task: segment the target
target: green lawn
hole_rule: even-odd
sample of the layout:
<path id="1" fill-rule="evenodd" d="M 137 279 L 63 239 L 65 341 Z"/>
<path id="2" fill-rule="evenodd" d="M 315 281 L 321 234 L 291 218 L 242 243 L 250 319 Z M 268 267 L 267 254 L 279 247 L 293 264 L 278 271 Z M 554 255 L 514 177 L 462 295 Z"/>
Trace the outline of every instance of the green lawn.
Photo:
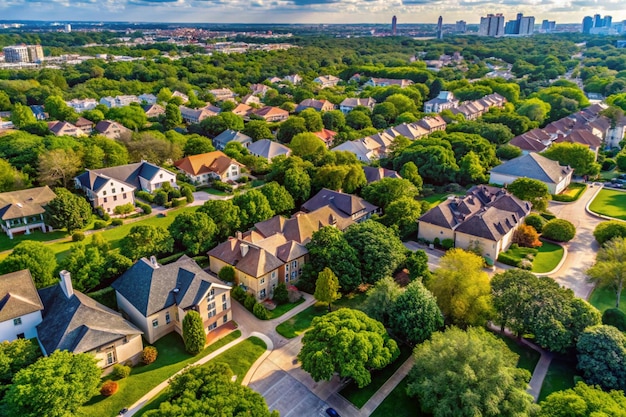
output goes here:
<path id="1" fill-rule="evenodd" d="M 358 408 L 363 407 L 367 402 L 384 384 L 397 370 L 411 355 L 412 351 L 411 347 L 401 344 L 400 347 L 400 356 L 393 363 L 381 370 L 371 372 L 372 382 L 364 388 L 359 389 L 357 385 L 353 382 L 349 384 L 340 391 L 340 394 Z"/>
<path id="2" fill-rule="evenodd" d="M 241 382 L 255 361 L 266 351 L 267 347 L 265 343 L 260 339 L 256 337 L 250 337 L 217 356 L 206 363 L 227 363 L 233 372 L 237 377 L 237 381 Z M 166 388 L 150 401 L 135 415 L 139 417 L 143 416 L 147 411 L 159 408 L 160 404 L 168 399 L 168 393 Z"/>
<path id="3" fill-rule="evenodd" d="M 321 303 L 317 303 L 275 327 L 278 333 L 287 338 L 294 338 L 301 334 L 310 328 L 313 318 L 324 315 L 328 312 L 328 305 Z M 366 293 L 353 293 L 344 296 L 333 304 L 333 311 L 341 307 L 359 309 L 366 297 Z"/>
<path id="4" fill-rule="evenodd" d="M 241 332 L 237 330 L 205 348 L 199 355 L 192 356 L 185 352 L 182 339 L 177 333 L 171 333 L 155 342 L 158 352 L 158 359 L 150 365 L 139 365 L 133 368 L 130 376 L 119 381 L 119 391 L 114 395 L 108 398 L 100 395 L 95 396 L 84 406 L 78 412 L 77 417 L 104 417 L 109 416 L 114 417 L 123 408 L 131 405 L 156 386 L 170 377 L 184 367 L 211 353 L 241 336 Z"/>
<path id="5" fill-rule="evenodd" d="M 373 412 L 370 417 L 426 417 L 428 414 L 423 413 L 420 408 L 418 401 L 414 398 L 410 398 L 406 393 L 406 389 L 408 384 L 408 377 L 405 377 L 398 385 Z"/>
<path id="6" fill-rule="evenodd" d="M 541 247 L 537 248 L 538 252 L 533 262 L 532 272 L 539 273 L 544 273 L 552 271 L 558 265 L 564 254 L 563 246 L 542 240 L 543 244 Z"/>
<path id="7" fill-rule="evenodd" d="M 516 353 L 519 357 L 517 365 L 518 368 L 526 369 L 532 374 L 539 360 L 541 355 L 536 351 L 506 336 L 496 332 L 492 332 L 496 337 L 505 342 L 510 350 Z"/>
<path id="8" fill-rule="evenodd" d="M 606 189 L 602 189 L 594 199 L 589 207 L 591 211 L 599 214 L 624 220 L 626 220 L 626 192 Z"/>
<path id="9" fill-rule="evenodd" d="M 68 237 L 67 232 L 63 231 L 55 231 L 47 233 L 44 233 L 38 230 L 32 232 L 28 235 L 22 234 L 15 235 L 13 239 L 10 239 L 6 234 L 2 233 L 0 235 L 0 252 L 13 249 L 16 245 L 25 240 L 43 242 Z"/>
<path id="10" fill-rule="evenodd" d="M 582 183 L 570 183 L 564 191 L 557 195 L 552 195 L 553 200 L 557 201 L 570 202 L 576 201 L 583 194 L 587 187 L 587 185 Z"/>
<path id="11" fill-rule="evenodd" d="M 564 358 L 555 357 L 552 361 L 549 368 L 545 379 L 542 386 L 538 401 L 542 401 L 549 395 L 554 392 L 572 388 L 575 384 L 575 377 L 579 375 L 576 369 L 576 362 L 572 360 L 571 361 Z"/>
<path id="12" fill-rule="evenodd" d="M 291 310 L 297 306 L 303 303 L 305 299 L 303 297 L 294 303 L 288 303 L 276 306 L 277 307 L 273 310 L 269 311 L 269 319 L 274 319 L 279 317 Z"/>
<path id="13" fill-rule="evenodd" d="M 616 299 L 615 291 L 611 288 L 600 288 L 596 287 L 593 291 L 588 301 L 601 312 L 603 312 L 608 309 L 615 307 Z M 622 292 L 620 299 L 620 309 L 626 314 L 626 288 Z"/>

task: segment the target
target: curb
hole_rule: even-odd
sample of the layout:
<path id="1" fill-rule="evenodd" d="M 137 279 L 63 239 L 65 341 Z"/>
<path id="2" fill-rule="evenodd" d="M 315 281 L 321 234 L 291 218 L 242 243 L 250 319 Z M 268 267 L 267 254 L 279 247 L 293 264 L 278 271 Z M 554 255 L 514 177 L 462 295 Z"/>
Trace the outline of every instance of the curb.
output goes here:
<path id="1" fill-rule="evenodd" d="M 560 261 L 554 269 L 548 272 L 544 273 L 533 273 L 537 276 L 548 276 L 558 272 L 563 265 L 567 259 L 568 255 L 568 250 L 566 246 L 558 242 L 556 242 L 550 241 L 550 243 L 556 244 L 562 247 L 564 251 L 563 255 Z"/>
<path id="2" fill-rule="evenodd" d="M 604 189 L 604 186 L 599 186 L 598 189 L 595 194 L 590 200 L 585 207 L 585 210 L 588 214 L 600 219 L 607 220 L 612 220 L 624 222 L 625 220 L 599 214 L 592 211 L 589 208 L 591 204 L 595 199 L 596 198 L 598 193 L 603 189 Z M 626 194 L 626 191 L 619 191 L 621 190 L 611 188 L 610 190 L 614 191 L 623 192 Z"/>

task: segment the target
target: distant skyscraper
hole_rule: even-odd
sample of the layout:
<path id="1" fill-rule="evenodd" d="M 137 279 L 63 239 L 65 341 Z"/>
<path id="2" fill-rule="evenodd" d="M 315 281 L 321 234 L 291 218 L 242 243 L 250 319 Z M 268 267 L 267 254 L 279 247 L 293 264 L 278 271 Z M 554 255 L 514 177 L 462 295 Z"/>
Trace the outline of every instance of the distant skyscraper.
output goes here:
<path id="1" fill-rule="evenodd" d="M 593 27 L 602 27 L 603 25 L 603 20 L 599 14 L 595 14 L 593 18 L 594 22 Z"/>
<path id="2" fill-rule="evenodd" d="M 28 49 L 26 45 L 20 45 L 16 46 L 9 46 L 2 48 L 5 56 L 5 61 L 8 63 L 12 63 L 29 62 L 29 58 Z"/>
<path id="3" fill-rule="evenodd" d="M 44 55 L 43 50 L 41 45 L 27 45 L 29 60 L 31 62 L 39 62 L 43 59 Z"/>
<path id="4" fill-rule="evenodd" d="M 517 20 L 511 20 L 506 23 L 504 33 L 508 35 L 532 35 L 534 31 L 534 17 L 524 17 L 522 13 L 518 13 L 516 19 Z"/>
<path id="5" fill-rule="evenodd" d="M 590 16 L 586 16 L 583 18 L 582 25 L 582 33 L 587 34 L 589 34 L 591 29 L 594 25 L 594 19 Z"/>
<path id="6" fill-rule="evenodd" d="M 455 28 L 455 32 L 460 33 L 465 33 L 467 30 L 467 26 L 466 21 L 462 20 L 458 21 L 456 21 Z"/>
<path id="7" fill-rule="evenodd" d="M 397 33 L 397 17 L 394 15 L 392 18 L 392 34 L 394 37 Z"/>
<path id="8" fill-rule="evenodd" d="M 554 21 L 542 20 L 541 30 L 546 33 L 550 33 L 554 31 L 556 27 L 556 22 Z"/>
<path id="9" fill-rule="evenodd" d="M 71 25 L 72 24 L 66 24 L 65 27 L 65 32 L 67 33 L 71 33 L 72 30 Z"/>
<path id="10" fill-rule="evenodd" d="M 481 17 L 479 32 L 479 36 L 500 36 L 504 35 L 504 16 L 501 14 L 489 14 L 485 17 Z"/>
<path id="11" fill-rule="evenodd" d="M 612 24 L 612 16 L 608 16 L 608 15 L 604 17 L 603 22 L 603 27 L 606 27 L 611 28 Z"/>
<path id="12" fill-rule="evenodd" d="M 443 26 L 443 20 L 442 16 L 439 16 L 438 20 L 437 29 L 437 39 L 443 39 L 443 29 L 442 24 Z"/>

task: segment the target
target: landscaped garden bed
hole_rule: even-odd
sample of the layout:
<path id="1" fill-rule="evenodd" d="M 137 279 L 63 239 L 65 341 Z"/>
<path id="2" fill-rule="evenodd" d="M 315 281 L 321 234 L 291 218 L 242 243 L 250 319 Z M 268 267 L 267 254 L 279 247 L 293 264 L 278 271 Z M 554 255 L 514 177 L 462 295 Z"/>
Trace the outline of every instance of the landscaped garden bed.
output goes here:
<path id="1" fill-rule="evenodd" d="M 512 245 L 508 250 L 500 254 L 498 261 L 512 266 L 519 267 L 530 270 L 536 273 L 546 273 L 552 271 L 560 262 L 564 254 L 564 249 L 560 245 L 542 240 L 542 246 L 535 248 L 520 247 L 516 245 Z"/>
<path id="2" fill-rule="evenodd" d="M 561 193 L 556 195 L 552 195 L 552 199 L 555 201 L 564 202 L 572 202 L 578 200 L 583 193 L 586 189 L 587 185 L 582 183 L 570 183 L 566 190 Z"/>

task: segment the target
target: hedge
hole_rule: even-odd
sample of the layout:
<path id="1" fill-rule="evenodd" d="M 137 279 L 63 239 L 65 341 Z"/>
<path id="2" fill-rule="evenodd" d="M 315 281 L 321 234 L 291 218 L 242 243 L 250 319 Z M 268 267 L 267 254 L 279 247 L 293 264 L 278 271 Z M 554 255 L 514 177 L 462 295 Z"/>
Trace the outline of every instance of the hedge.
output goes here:
<path id="1" fill-rule="evenodd" d="M 574 238 L 576 233 L 576 229 L 574 225 L 570 222 L 566 220 L 562 219 L 554 219 L 549 221 L 544 225 L 542 233 L 542 237 L 555 241 L 560 242 L 567 242 Z"/>
<path id="2" fill-rule="evenodd" d="M 504 253 L 500 253 L 497 260 L 500 262 L 511 266 L 518 267 L 520 262 L 519 258 L 513 256 L 503 252 Z"/>

